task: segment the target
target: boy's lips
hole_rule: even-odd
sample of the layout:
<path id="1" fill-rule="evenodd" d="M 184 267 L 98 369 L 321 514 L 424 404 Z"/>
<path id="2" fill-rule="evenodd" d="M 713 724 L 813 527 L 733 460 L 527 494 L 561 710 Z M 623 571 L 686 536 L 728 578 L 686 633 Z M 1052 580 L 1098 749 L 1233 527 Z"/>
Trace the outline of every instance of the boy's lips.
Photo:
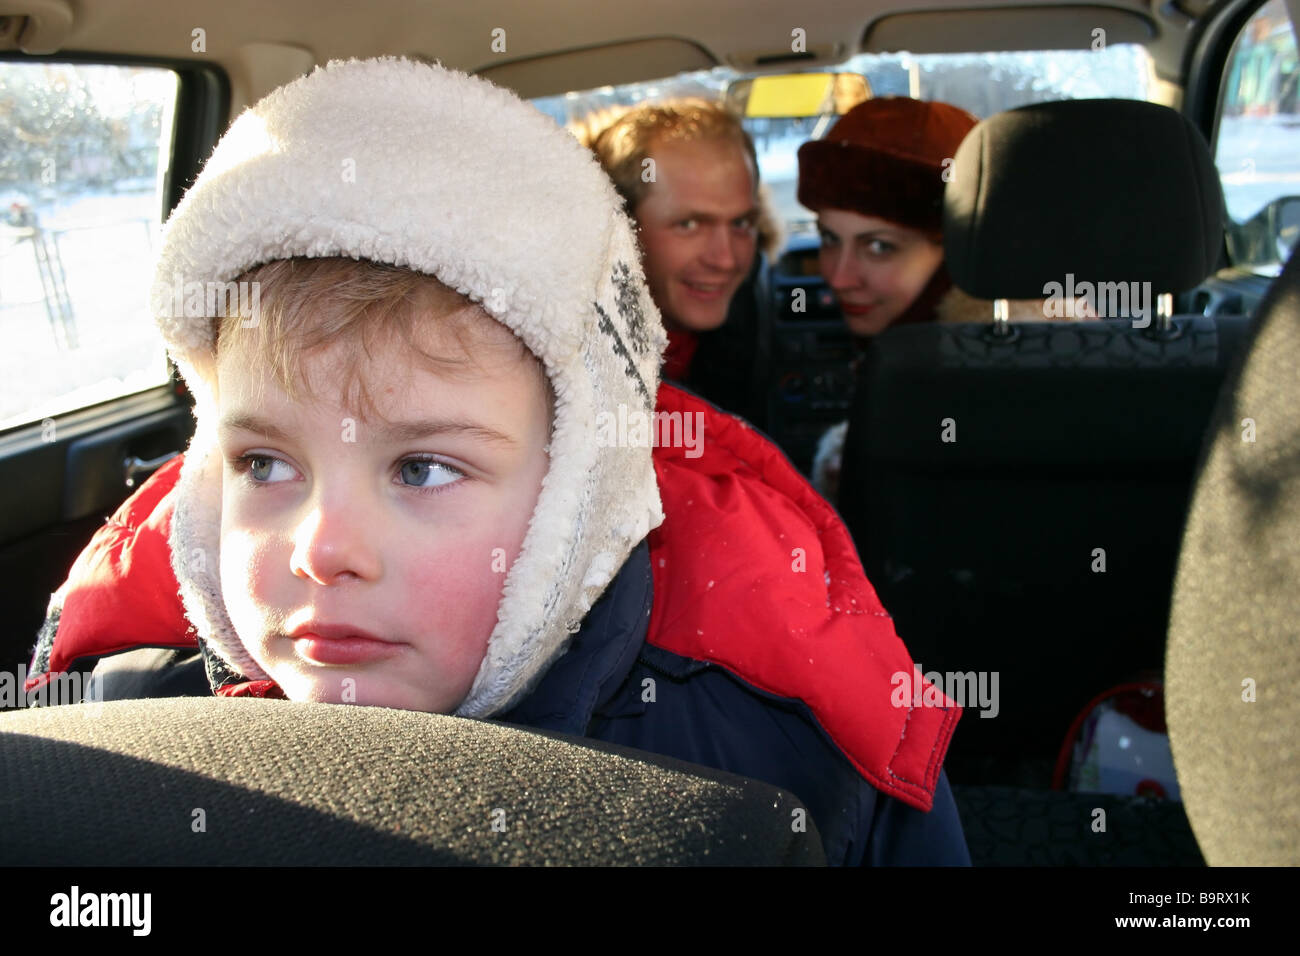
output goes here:
<path id="1" fill-rule="evenodd" d="M 329 665 L 344 665 L 361 663 L 391 657 L 399 653 L 404 644 L 385 640 L 362 629 L 348 625 L 309 623 L 297 627 L 292 634 L 287 635 L 293 642 L 295 651 L 301 656 L 314 663 Z"/>

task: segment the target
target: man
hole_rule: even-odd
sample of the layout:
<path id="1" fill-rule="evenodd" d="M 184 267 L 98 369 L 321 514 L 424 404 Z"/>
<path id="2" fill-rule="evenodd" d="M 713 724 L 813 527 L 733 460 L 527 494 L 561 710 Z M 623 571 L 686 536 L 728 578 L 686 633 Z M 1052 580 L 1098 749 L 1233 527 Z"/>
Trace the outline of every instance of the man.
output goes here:
<path id="1" fill-rule="evenodd" d="M 647 282 L 670 336 L 663 372 L 665 378 L 682 381 L 725 408 L 761 423 L 760 390 L 753 384 L 756 309 L 752 300 L 732 303 L 753 268 L 757 251 L 771 252 L 777 233 L 760 197 L 758 164 L 753 143 L 737 118 L 718 105 L 693 99 L 635 107 L 590 139 L 591 146 L 637 224 Z"/>

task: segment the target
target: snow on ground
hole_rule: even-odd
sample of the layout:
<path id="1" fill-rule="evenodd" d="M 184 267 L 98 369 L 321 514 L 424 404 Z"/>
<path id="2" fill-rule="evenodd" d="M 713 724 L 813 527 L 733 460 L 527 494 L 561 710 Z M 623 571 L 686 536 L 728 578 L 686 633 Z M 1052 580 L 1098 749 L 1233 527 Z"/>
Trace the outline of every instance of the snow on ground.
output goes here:
<path id="1" fill-rule="evenodd" d="M 63 347 L 48 317 L 32 240 L 9 226 L 0 227 L 0 404 L 0 428 L 53 416 L 88 404 L 163 383 L 166 379 L 163 347 L 147 310 L 147 292 L 157 231 L 157 198 L 152 192 L 120 195 L 87 195 L 37 210 L 42 227 L 56 244 L 63 265 L 78 343 L 73 350 Z"/>

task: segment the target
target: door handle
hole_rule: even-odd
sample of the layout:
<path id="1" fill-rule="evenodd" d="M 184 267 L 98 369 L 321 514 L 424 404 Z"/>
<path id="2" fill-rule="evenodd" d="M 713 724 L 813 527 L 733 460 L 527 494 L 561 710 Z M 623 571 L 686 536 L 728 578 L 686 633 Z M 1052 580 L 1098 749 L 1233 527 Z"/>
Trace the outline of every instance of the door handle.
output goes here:
<path id="1" fill-rule="evenodd" d="M 152 459 L 146 460 L 133 456 L 124 460 L 124 467 L 125 485 L 129 488 L 134 488 L 138 477 L 146 477 L 170 460 L 181 453 L 177 451 L 173 451 Z"/>

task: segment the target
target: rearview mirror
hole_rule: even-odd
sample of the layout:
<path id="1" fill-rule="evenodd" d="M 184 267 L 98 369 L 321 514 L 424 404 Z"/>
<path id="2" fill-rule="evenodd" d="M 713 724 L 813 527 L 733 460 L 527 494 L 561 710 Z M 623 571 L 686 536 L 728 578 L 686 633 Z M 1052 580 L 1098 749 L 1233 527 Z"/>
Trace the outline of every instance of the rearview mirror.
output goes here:
<path id="1" fill-rule="evenodd" d="M 1300 237 L 1300 196 L 1292 196 L 1278 200 L 1273 232 L 1275 245 L 1277 249 L 1280 262 L 1286 263 L 1297 248 L 1297 241 Z"/>
<path id="2" fill-rule="evenodd" d="M 1275 199 L 1260 209 L 1254 216 L 1240 224 L 1229 222 L 1227 227 L 1229 248 L 1234 265 L 1243 267 L 1280 269 L 1296 249 L 1300 234 L 1300 196 L 1286 196 Z"/>
<path id="3" fill-rule="evenodd" d="M 851 73 L 795 73 L 752 77 L 730 83 L 726 93 L 726 105 L 735 114 L 746 118 L 767 117 L 793 118 L 843 114 L 872 95 L 870 86 L 863 75 Z"/>

